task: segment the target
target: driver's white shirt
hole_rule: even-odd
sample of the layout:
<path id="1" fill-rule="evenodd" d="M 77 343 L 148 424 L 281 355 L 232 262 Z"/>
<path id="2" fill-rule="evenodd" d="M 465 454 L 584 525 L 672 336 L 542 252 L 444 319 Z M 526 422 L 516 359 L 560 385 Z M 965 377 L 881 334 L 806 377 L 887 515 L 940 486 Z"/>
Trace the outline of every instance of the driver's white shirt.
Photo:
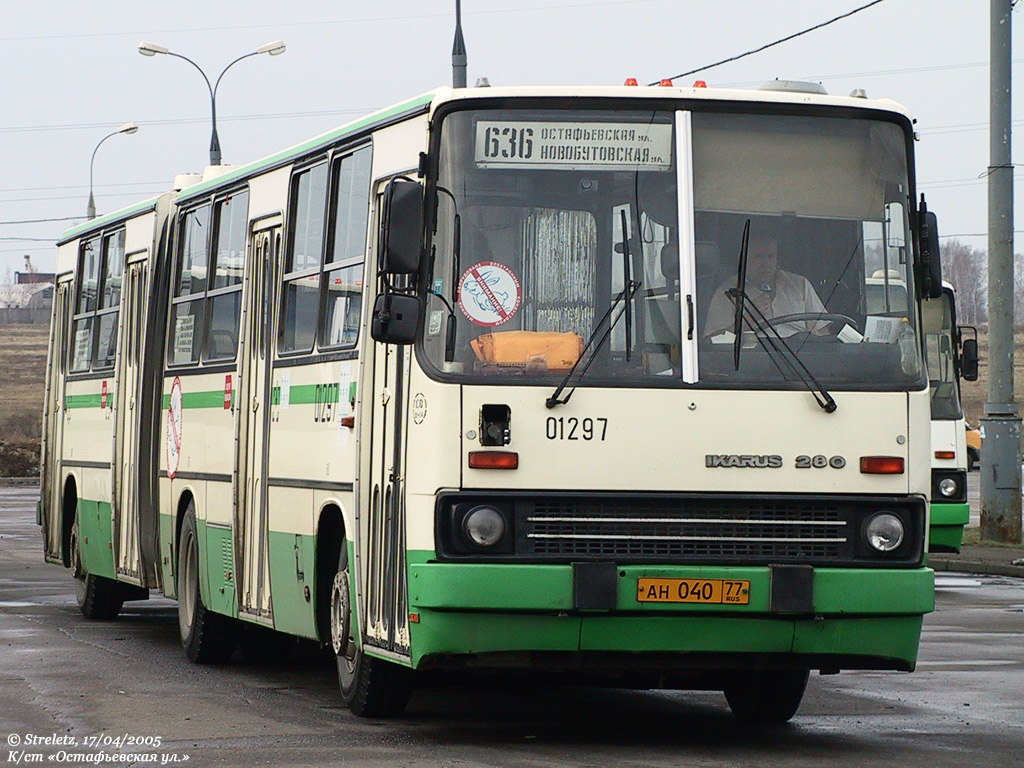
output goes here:
<path id="1" fill-rule="evenodd" d="M 770 309 L 765 315 L 768 319 L 796 313 L 822 313 L 826 310 L 810 283 L 805 277 L 777 269 L 775 280 L 775 292 Z M 727 330 L 731 331 L 734 325 L 735 309 L 733 301 L 726 295 L 726 291 L 736 286 L 734 281 L 731 285 L 728 281 L 717 289 L 711 300 L 705 322 L 703 334 L 706 338 Z M 779 324 L 775 326 L 780 336 L 786 337 L 798 332 L 807 332 L 825 327 L 828 323 L 813 321 L 798 321 Z M 765 292 L 748 280 L 746 290 L 748 301 L 754 301 Z M 744 330 L 753 330 L 745 319 Z"/>

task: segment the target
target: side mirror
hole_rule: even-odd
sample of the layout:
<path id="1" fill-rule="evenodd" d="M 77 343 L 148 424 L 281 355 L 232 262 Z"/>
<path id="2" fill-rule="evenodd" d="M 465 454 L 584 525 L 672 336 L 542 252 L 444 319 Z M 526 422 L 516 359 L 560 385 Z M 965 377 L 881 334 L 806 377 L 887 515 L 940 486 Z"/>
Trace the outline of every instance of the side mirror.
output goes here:
<path id="1" fill-rule="evenodd" d="M 961 375 L 964 380 L 973 382 L 977 380 L 979 375 L 979 358 L 978 343 L 976 339 L 965 339 L 962 344 L 960 366 Z"/>
<path id="2" fill-rule="evenodd" d="M 922 199 L 920 222 L 920 274 L 922 282 L 922 290 L 924 298 L 938 298 L 942 296 L 942 280 L 939 238 L 938 234 L 937 219 L 934 213 L 928 211 Z"/>
<path id="3" fill-rule="evenodd" d="M 423 188 L 417 183 L 400 179 L 395 179 L 388 183 L 385 193 L 385 211 L 382 236 L 383 248 L 381 270 L 392 275 L 413 275 L 419 271 L 421 260 L 423 233 Z"/>
<path id="4" fill-rule="evenodd" d="M 379 294 L 376 298 L 372 315 L 371 336 L 377 342 L 391 344 L 408 344 L 415 341 L 420 315 L 420 302 L 416 297 L 406 294 L 386 292 Z"/>

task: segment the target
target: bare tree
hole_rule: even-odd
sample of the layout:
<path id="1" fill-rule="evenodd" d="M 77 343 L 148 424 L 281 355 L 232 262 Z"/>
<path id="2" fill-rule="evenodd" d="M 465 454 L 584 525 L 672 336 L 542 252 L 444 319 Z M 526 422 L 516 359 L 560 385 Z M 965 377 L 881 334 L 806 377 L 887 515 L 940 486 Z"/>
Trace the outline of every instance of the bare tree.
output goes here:
<path id="1" fill-rule="evenodd" d="M 943 242 L 941 256 L 944 279 L 953 285 L 957 295 L 957 308 L 958 320 L 962 323 L 972 325 L 987 322 L 987 261 L 985 252 L 963 243 L 955 238 Z"/>

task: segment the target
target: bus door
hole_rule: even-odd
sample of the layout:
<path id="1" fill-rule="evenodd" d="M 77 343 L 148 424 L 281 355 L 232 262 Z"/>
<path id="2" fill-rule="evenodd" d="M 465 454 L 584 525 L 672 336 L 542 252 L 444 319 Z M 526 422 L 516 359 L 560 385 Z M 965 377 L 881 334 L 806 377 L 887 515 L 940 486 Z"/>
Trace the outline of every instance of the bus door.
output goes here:
<path id="1" fill-rule="evenodd" d="M 372 384 L 372 424 L 371 467 L 368 482 L 360 484 L 360 508 L 365 511 L 366 523 L 359 526 L 367 542 L 365 572 L 365 642 L 399 656 L 407 656 L 409 652 L 408 601 L 406 572 L 406 545 L 404 469 L 404 434 L 410 347 L 377 343 L 367 340 L 372 350 L 373 379 Z M 381 210 L 383 198 L 383 182 L 376 195 L 377 211 Z"/>
<path id="2" fill-rule="evenodd" d="M 48 362 L 45 410 L 44 447 L 44 461 L 42 465 L 41 489 L 43 508 L 42 523 L 44 527 L 45 555 L 49 560 L 60 559 L 61 555 L 63 526 L 61 517 L 62 507 L 62 437 L 66 415 L 64 383 L 67 371 L 68 339 L 70 329 L 72 281 L 70 277 L 56 285 L 50 335 L 50 351 Z"/>
<path id="3" fill-rule="evenodd" d="M 243 341 L 240 355 L 237 409 L 236 470 L 234 477 L 236 571 L 239 575 L 239 612 L 266 623 L 272 622 L 268 550 L 267 496 L 266 473 L 268 454 L 266 439 L 269 429 L 270 363 L 273 280 L 281 241 L 280 217 L 256 223 L 250 239 L 247 269 L 248 279 L 241 324 Z"/>
<path id="4" fill-rule="evenodd" d="M 123 280 L 123 300 L 114 401 L 115 426 L 112 489 L 116 573 L 120 580 L 141 585 L 145 584 L 140 551 L 140 527 L 139 489 L 140 420 L 143 409 L 141 395 L 143 368 L 146 298 L 148 294 L 148 251 L 143 251 L 129 256 Z"/>

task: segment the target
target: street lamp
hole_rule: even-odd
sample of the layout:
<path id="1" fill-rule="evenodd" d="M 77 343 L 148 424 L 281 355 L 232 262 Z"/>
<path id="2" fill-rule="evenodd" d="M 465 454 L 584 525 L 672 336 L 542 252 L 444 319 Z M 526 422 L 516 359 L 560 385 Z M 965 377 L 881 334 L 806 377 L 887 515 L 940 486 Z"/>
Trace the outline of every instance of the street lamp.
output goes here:
<path id="1" fill-rule="evenodd" d="M 115 131 L 102 138 L 93 150 L 90 162 L 89 191 L 89 198 L 87 208 L 87 216 L 90 221 L 96 217 L 96 211 L 93 190 L 93 169 L 96 153 L 100 146 L 110 137 L 120 134 L 130 135 L 135 133 L 139 130 L 139 126 L 135 122 L 130 122 L 123 125 Z"/>
<path id="2" fill-rule="evenodd" d="M 216 94 L 222 77 L 232 66 L 243 59 L 265 53 L 274 56 L 281 54 L 287 49 L 282 40 L 276 40 L 261 46 L 254 51 L 239 57 L 230 63 L 223 69 L 212 87 L 206 73 L 192 60 L 182 55 L 172 52 L 167 48 L 151 42 L 143 41 L 138 46 L 139 53 L 146 56 L 167 55 L 182 59 L 189 63 L 199 71 L 207 85 L 211 100 L 212 130 L 210 146 L 210 164 L 216 166 L 221 164 L 221 153 L 216 124 Z"/>

